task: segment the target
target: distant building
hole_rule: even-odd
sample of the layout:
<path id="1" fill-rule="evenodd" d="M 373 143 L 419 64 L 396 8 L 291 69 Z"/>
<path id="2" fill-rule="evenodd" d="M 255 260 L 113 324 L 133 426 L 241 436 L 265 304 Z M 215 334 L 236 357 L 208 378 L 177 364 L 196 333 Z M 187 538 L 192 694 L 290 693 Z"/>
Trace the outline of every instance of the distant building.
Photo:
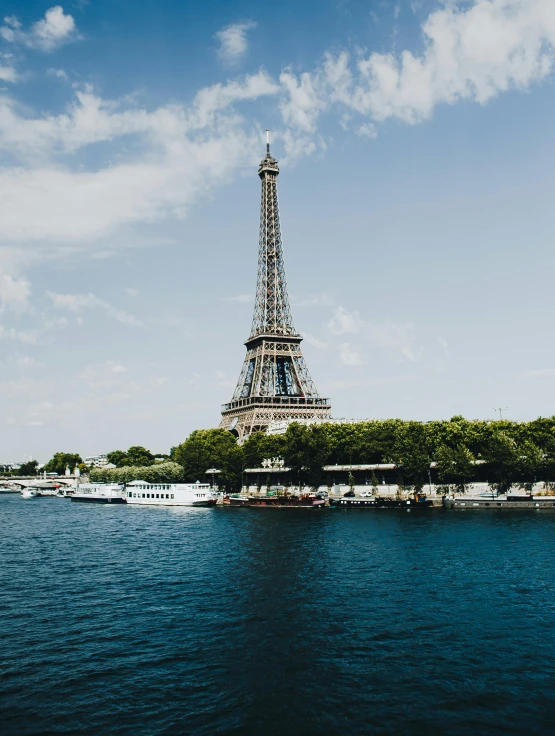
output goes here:
<path id="1" fill-rule="evenodd" d="M 84 463 L 89 466 L 96 467 L 105 467 L 108 465 L 107 454 L 100 454 L 95 456 L 89 456 L 84 458 Z"/>

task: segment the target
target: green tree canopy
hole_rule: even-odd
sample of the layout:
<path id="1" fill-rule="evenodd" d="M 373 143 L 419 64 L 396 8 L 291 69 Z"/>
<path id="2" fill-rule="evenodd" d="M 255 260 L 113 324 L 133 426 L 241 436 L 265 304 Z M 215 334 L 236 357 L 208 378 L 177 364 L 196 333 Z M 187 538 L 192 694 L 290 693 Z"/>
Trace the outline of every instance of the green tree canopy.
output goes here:
<path id="1" fill-rule="evenodd" d="M 109 463 L 113 464 L 117 467 L 137 466 L 144 467 L 153 465 L 155 461 L 155 456 L 147 449 L 141 446 L 131 446 L 126 452 L 119 450 L 112 451 L 107 454 L 107 459 Z"/>
<path id="2" fill-rule="evenodd" d="M 402 466 L 403 483 L 414 486 L 415 490 L 420 490 L 427 481 L 430 464 L 430 456 L 428 450 L 426 433 L 423 425 L 417 421 L 404 422 L 398 427 L 393 448 L 393 458 L 396 463 Z"/>
<path id="3" fill-rule="evenodd" d="M 466 484 L 471 480 L 473 476 L 475 459 L 471 452 L 462 442 L 454 447 L 447 445 L 442 445 L 437 451 L 435 456 L 437 465 L 437 472 L 439 480 L 443 483 L 450 485 L 454 485 L 459 492 L 464 492 Z"/>
<path id="4" fill-rule="evenodd" d="M 59 475 L 64 475 L 67 467 L 69 467 L 72 472 L 74 468 L 83 462 L 80 454 L 59 452 L 54 454 L 53 458 L 47 462 L 43 469 L 46 473 L 56 473 Z"/>
<path id="5" fill-rule="evenodd" d="M 297 477 L 311 488 L 317 488 L 321 483 L 323 475 L 322 466 L 326 464 L 329 454 L 329 425 L 319 425 L 307 426 L 297 423 L 293 423 L 288 427 L 285 437 L 284 444 L 285 464 L 293 470 L 293 478 Z"/>
<path id="6" fill-rule="evenodd" d="M 107 453 L 107 461 L 117 467 L 123 467 L 130 464 L 126 451 L 117 450 Z"/>
<path id="7" fill-rule="evenodd" d="M 149 466 L 154 464 L 155 460 L 155 456 L 147 449 L 141 446 L 131 446 L 127 451 L 127 455 L 130 465 L 137 466 Z"/>
<path id="8" fill-rule="evenodd" d="M 12 471 L 12 475 L 25 476 L 33 476 L 37 475 L 38 461 L 32 460 L 21 464 L 19 469 Z M 73 466 L 71 469 L 73 470 Z M 65 467 L 64 470 L 65 473 Z"/>
<path id="9" fill-rule="evenodd" d="M 211 468 L 215 468 L 221 471 L 218 475 L 217 480 L 219 487 L 231 490 L 238 490 L 241 485 L 241 480 L 243 455 L 234 435 L 223 429 L 211 429 L 207 430 L 196 430 L 181 444 L 171 449 L 171 459 L 183 466 L 185 479 L 188 482 L 202 481 L 206 479 L 206 471 Z"/>
<path id="10" fill-rule="evenodd" d="M 490 480 L 497 488 L 501 492 L 505 492 L 509 490 L 516 479 L 518 474 L 518 469 L 519 455 L 516 442 L 507 432 L 499 429 L 491 437 L 484 451 L 484 458 L 488 464 L 488 469 L 490 473 Z"/>
<path id="11" fill-rule="evenodd" d="M 176 483 L 184 481 L 184 474 L 182 466 L 174 462 L 167 462 L 144 466 L 127 466 L 119 468 L 93 468 L 90 473 L 91 482 L 120 483 L 128 483 L 135 480 L 143 480 L 149 483 Z"/>

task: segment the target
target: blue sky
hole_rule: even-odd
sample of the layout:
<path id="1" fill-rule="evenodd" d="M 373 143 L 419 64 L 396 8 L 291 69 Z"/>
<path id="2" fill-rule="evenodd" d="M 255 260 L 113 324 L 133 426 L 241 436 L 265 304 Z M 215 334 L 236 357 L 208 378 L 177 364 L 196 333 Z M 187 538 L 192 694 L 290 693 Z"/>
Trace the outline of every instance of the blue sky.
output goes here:
<path id="1" fill-rule="evenodd" d="M 14 461 L 30 455 L 44 461 L 56 450 L 91 454 L 140 443 L 160 452 L 184 440 L 192 429 L 218 425 L 220 405 L 230 398 L 242 364 L 255 287 L 259 208 L 258 162 L 264 154 L 264 128 L 272 128 L 272 150 L 280 162 L 280 200 L 286 262 L 295 324 L 303 336 L 306 359 L 321 394 L 331 398 L 336 417 L 490 418 L 498 407 L 518 421 L 554 413 L 555 351 L 553 344 L 554 202 L 555 172 L 554 114 L 555 6 L 551 0 L 388 1 L 172 3 L 91 2 L 60 6 L 36 2 L 4 3 L 0 42 L 0 461 Z"/>

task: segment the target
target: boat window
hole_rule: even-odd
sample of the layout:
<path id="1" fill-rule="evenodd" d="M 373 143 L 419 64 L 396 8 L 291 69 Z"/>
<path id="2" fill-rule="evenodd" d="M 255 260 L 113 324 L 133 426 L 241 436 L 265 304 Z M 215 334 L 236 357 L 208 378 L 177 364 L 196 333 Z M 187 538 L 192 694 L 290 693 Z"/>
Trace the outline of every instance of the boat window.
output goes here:
<path id="1" fill-rule="evenodd" d="M 174 499 L 174 494 L 171 494 L 171 499 Z"/>
<path id="2" fill-rule="evenodd" d="M 156 498 L 159 499 L 160 495 L 159 497 L 159 494 L 156 494 Z"/>
<path id="3" fill-rule="evenodd" d="M 145 494 L 143 492 L 142 497 L 143 498 L 145 498 Z"/>
<path id="4" fill-rule="evenodd" d="M 169 499 L 169 494 L 166 494 L 166 499 Z"/>

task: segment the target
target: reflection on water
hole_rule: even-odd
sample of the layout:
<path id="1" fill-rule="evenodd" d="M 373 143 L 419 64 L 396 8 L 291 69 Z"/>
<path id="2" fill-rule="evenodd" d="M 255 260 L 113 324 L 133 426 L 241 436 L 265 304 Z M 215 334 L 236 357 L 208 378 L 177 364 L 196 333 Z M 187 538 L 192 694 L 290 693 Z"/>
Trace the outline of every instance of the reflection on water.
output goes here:
<path id="1" fill-rule="evenodd" d="M 432 730 L 448 734 L 549 733 L 554 713 L 554 514 L 529 512 L 424 513 L 291 509 L 196 509 L 83 506 L 59 499 L 26 500 L 0 495 L 0 717 L 4 734 L 76 733 L 91 734 L 429 734 Z"/>

